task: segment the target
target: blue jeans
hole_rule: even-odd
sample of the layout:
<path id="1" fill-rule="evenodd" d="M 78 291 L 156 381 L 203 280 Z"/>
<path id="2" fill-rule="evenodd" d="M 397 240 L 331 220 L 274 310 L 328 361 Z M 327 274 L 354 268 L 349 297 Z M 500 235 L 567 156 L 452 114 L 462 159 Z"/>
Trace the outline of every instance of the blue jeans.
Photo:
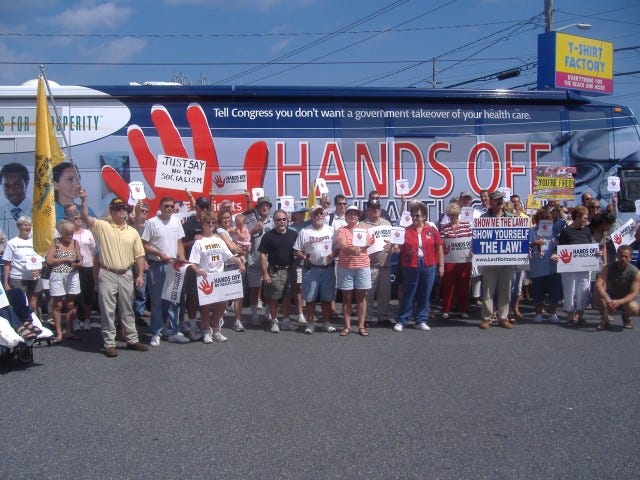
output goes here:
<path id="1" fill-rule="evenodd" d="M 435 280 L 436 272 L 436 265 L 430 266 L 425 266 L 423 259 L 418 259 L 418 268 L 407 267 L 403 267 L 402 297 L 397 322 L 406 326 L 413 309 L 414 303 L 416 303 L 416 323 L 427 323 L 430 311 L 430 298 Z"/>
<path id="2" fill-rule="evenodd" d="M 142 318 L 146 309 L 146 304 L 147 296 L 146 292 L 147 276 L 147 272 L 143 272 L 143 282 L 141 288 L 135 288 L 134 294 L 133 307 L 136 318 Z M 134 267 L 134 278 L 136 271 Z"/>
<path id="3" fill-rule="evenodd" d="M 166 318 L 168 334 L 171 335 L 176 334 L 179 330 L 179 304 L 162 299 L 162 292 L 166 275 L 166 264 L 155 262 L 151 262 L 148 274 L 149 291 L 151 306 L 151 316 L 150 320 L 152 335 L 161 335 L 163 324 L 163 318 Z"/>

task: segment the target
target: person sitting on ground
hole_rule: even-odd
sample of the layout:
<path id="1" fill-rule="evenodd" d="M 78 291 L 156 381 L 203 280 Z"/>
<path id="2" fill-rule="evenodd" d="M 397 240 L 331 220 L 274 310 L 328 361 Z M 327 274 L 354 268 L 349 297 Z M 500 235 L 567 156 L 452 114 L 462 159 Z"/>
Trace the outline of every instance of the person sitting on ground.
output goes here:
<path id="1" fill-rule="evenodd" d="M 622 317 L 624 329 L 632 329 L 632 316 L 640 314 L 640 306 L 637 299 L 640 294 L 640 270 L 631 264 L 633 249 L 627 245 L 622 245 L 617 251 L 617 261 L 605 266 L 598 276 L 595 286 L 594 295 L 594 302 L 601 315 L 601 322 L 595 329 L 599 331 L 607 329 L 612 321 L 610 314 L 619 309 L 623 310 Z"/>

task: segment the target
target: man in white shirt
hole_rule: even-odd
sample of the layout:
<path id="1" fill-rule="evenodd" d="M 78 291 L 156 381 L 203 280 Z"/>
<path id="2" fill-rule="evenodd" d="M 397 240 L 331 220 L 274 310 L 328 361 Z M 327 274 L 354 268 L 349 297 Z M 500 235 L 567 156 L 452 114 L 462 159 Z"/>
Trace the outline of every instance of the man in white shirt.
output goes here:
<path id="1" fill-rule="evenodd" d="M 171 343 L 186 343 L 191 341 L 179 331 L 179 303 L 175 303 L 162 299 L 162 293 L 166 275 L 166 269 L 172 260 L 185 260 L 184 247 L 182 241 L 185 235 L 180 219 L 173 214 L 176 201 L 171 197 L 167 196 L 160 199 L 160 211 L 158 215 L 148 220 L 141 236 L 149 266 L 148 277 L 151 306 L 151 322 L 152 337 L 150 345 L 154 347 L 159 346 L 163 325 L 163 318 L 167 321 L 168 338 Z"/>

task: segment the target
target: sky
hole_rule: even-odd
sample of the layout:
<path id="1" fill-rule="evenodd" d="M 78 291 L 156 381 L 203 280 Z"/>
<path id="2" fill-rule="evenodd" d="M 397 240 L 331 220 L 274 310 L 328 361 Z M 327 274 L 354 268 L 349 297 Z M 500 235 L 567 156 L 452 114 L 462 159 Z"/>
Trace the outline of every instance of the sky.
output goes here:
<path id="1" fill-rule="evenodd" d="M 302 85 L 435 88 L 443 88 L 464 82 L 459 88 L 482 89 L 510 88 L 533 89 L 536 81 L 537 35 L 545 31 L 544 0 L 141 0 L 136 2 L 115 0 L 0 0 L 0 85 L 18 85 L 37 76 L 42 63 L 49 79 L 65 85 L 124 85 L 132 82 L 180 80 L 194 84 L 231 85 Z M 601 100 L 629 106 L 637 115 L 640 111 L 640 73 L 628 74 L 640 70 L 640 0 L 553 0 L 553 29 L 579 23 L 592 24 L 588 32 L 570 26 L 562 32 L 613 42 L 614 53 L 614 94 Z M 498 82 L 494 74 L 521 66 L 521 76 Z"/>

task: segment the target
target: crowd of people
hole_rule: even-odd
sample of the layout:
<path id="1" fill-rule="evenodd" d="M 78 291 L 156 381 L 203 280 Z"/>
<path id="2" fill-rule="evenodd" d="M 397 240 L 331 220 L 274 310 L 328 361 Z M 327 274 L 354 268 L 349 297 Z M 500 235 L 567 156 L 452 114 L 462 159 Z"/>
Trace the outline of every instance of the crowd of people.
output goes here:
<path id="1" fill-rule="evenodd" d="M 371 191 L 363 209 L 349 204 L 345 195 L 323 196 L 317 205 L 288 212 L 274 207 L 269 198 L 261 197 L 253 205 L 247 192 L 246 212 L 235 214 L 229 203 L 222 201 L 214 212 L 212 198 L 190 196 L 193 214 L 184 219 L 176 214 L 176 201 L 170 196 L 160 199 L 158 212 L 152 214 L 144 200 L 132 207 L 118 197 L 111 200 L 106 218 L 97 218 L 87 204 L 87 196 L 69 165 L 62 165 L 56 175 L 56 198 L 69 197 L 61 210 L 56 236 L 44 259 L 33 250 L 31 217 L 22 214 L 16 218 L 17 235 L 4 242 L 2 286 L 6 292 L 22 291 L 31 310 L 41 312 L 44 290 L 55 332 L 54 343 L 81 339 L 80 332 L 89 330 L 93 308 L 99 309 L 105 356 L 117 357 L 116 339 L 119 335 L 129 349 L 141 351 L 160 346 L 163 339 L 173 343 L 228 341 L 222 330 L 226 311 L 233 315 L 232 331 L 244 332 L 247 319 L 255 328 L 266 321 L 271 333 L 300 328 L 313 335 L 319 322 L 322 331 L 346 336 L 354 332 L 366 338 L 372 324 L 391 327 L 399 333 L 412 324 L 420 331 L 427 331 L 435 313 L 431 306 L 432 298 L 442 299 L 441 320 L 470 319 L 471 306 L 481 306 L 479 329 L 488 330 L 492 324 L 509 330 L 521 319 L 520 300 L 524 293 L 534 303 L 534 322 L 561 323 L 558 307 L 565 311 L 567 327 L 584 325 L 584 311 L 590 306 L 601 312 L 597 331 L 609 328 L 614 313 L 620 310 L 624 329 L 632 328 L 632 318 L 639 314 L 640 272 L 632 263 L 633 249 L 640 247 L 640 231 L 634 244 L 615 248 L 609 236 L 617 222 L 615 204 L 602 207 L 586 193 L 577 207 L 568 208 L 552 200 L 530 216 L 529 261 L 527 266 L 495 265 L 473 268 L 471 244 L 451 255 L 447 243 L 452 239 L 472 238 L 473 225 L 468 213 L 475 199 L 467 190 L 451 201 L 439 219 L 430 220 L 425 202 L 402 200 L 411 222 L 405 224 L 403 242 L 380 241 L 376 235 L 393 224 L 376 191 Z M 240 272 L 247 297 L 199 306 L 197 287 L 210 276 L 233 270 Z M 602 266 L 596 272 L 556 272 L 560 247 L 574 244 L 597 244 Z M 503 191 L 482 191 L 472 217 L 529 217 L 518 195 L 506 199 Z M 174 261 L 187 262 L 182 294 L 172 301 L 162 297 L 165 278 Z M 149 310 L 150 343 L 141 342 L 137 327 L 143 325 Z M 14 321 L 13 325 L 25 339 L 35 335 L 29 323 Z M 397 315 L 393 319 L 389 307 L 394 287 L 399 300 Z M 245 321 L 242 314 L 245 301 L 251 313 Z M 338 316 L 335 306 L 341 296 L 342 318 Z"/>

